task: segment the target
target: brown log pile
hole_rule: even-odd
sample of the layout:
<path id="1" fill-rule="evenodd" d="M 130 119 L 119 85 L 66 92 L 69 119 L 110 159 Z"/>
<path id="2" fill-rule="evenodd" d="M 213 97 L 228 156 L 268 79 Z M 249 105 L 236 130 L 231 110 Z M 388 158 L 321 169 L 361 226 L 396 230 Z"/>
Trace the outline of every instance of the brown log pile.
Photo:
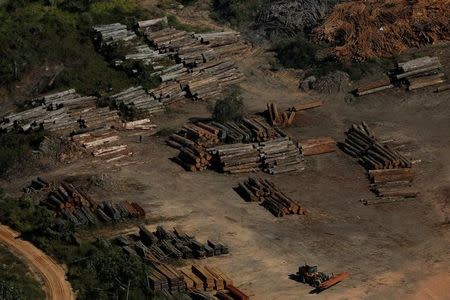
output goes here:
<path id="1" fill-rule="evenodd" d="M 260 142 L 258 148 L 262 163 L 262 167 L 264 171 L 272 175 L 298 171 L 302 169 L 302 157 L 301 152 L 297 144 L 292 141 L 289 137 L 286 136 L 264 142 Z"/>
<path id="2" fill-rule="evenodd" d="M 375 93 L 389 89 L 394 88 L 395 86 L 391 81 L 389 78 L 381 80 L 372 82 L 364 85 L 360 85 L 355 91 L 356 96 L 362 96 L 371 94 Z"/>
<path id="3" fill-rule="evenodd" d="M 250 177 L 247 181 L 240 183 L 237 189 L 238 193 L 247 201 L 254 202 L 260 202 L 261 205 L 271 212 L 274 216 L 279 217 L 290 214 L 300 214 L 304 215 L 307 211 L 296 202 L 287 196 L 273 183 L 265 179 L 254 177 Z"/>
<path id="4" fill-rule="evenodd" d="M 367 169 L 372 191 L 376 194 L 377 198 L 369 200 L 362 200 L 363 203 L 367 205 L 395 202 L 404 200 L 414 198 L 419 194 L 417 190 L 412 187 L 412 181 L 414 180 L 415 172 L 412 168 L 412 162 L 390 146 L 379 142 L 370 128 L 364 122 L 360 125 L 353 124 L 351 128 L 347 131 L 347 137 L 344 143 L 340 145 L 343 151 L 354 157 L 358 158 L 360 163 Z"/>
<path id="5" fill-rule="evenodd" d="M 333 138 L 329 137 L 321 137 L 323 138 L 318 138 L 310 139 L 299 142 L 301 150 L 302 155 L 305 156 L 309 156 L 323 154 L 333 152 L 337 151 L 336 150 L 336 142 Z"/>
<path id="6" fill-rule="evenodd" d="M 306 110 L 319 107 L 323 105 L 323 101 L 321 100 L 308 100 L 301 103 L 297 104 L 296 104 L 291 108 L 289 110 L 294 112 Z"/>
<path id="7" fill-rule="evenodd" d="M 361 61 L 376 57 L 390 57 L 396 55 L 412 47 L 417 47 L 450 39 L 450 0 L 419 0 L 415 1 L 401 0 L 394 1 L 386 0 L 359 0 L 346 2 L 336 5 L 331 13 L 325 20 L 321 26 L 315 29 L 316 39 L 332 44 L 332 55 L 342 61 L 348 62 L 352 60 Z"/>
<path id="8" fill-rule="evenodd" d="M 297 110 L 293 110 L 286 112 L 287 111 L 283 112 L 280 113 L 276 104 L 274 103 L 268 103 L 267 106 L 267 111 L 268 119 L 269 123 L 273 126 L 280 127 L 286 127 L 291 126 L 293 122 L 295 117 L 295 111 Z"/>
<path id="9" fill-rule="evenodd" d="M 387 145 L 384 145 L 379 142 L 370 128 L 363 122 L 361 125 L 353 124 L 350 129 L 346 133 L 347 137 L 345 142 L 340 144 L 343 151 L 352 156 L 358 159 L 361 164 L 368 170 L 370 170 L 404 168 L 411 168 L 412 164 L 410 160 L 406 158 L 401 154 Z"/>
<path id="10" fill-rule="evenodd" d="M 219 138 L 218 136 L 219 130 L 207 124 L 200 122 L 193 124 L 185 124 L 181 130 L 176 134 L 171 135 L 166 143 L 175 148 L 181 150 L 175 160 L 188 171 L 199 171 L 204 170 L 210 166 L 212 157 L 206 150 L 206 148 L 219 144 Z"/>
<path id="11" fill-rule="evenodd" d="M 54 185 L 52 191 L 48 194 L 46 199 L 42 200 L 41 204 L 51 210 L 55 211 L 59 217 L 66 219 L 76 226 L 87 226 L 96 225 L 102 223 L 113 223 L 122 222 L 128 219 L 135 218 L 145 218 L 145 211 L 138 203 L 125 201 L 114 203 L 108 201 L 98 202 L 78 188 L 68 182 L 62 181 L 61 183 Z"/>

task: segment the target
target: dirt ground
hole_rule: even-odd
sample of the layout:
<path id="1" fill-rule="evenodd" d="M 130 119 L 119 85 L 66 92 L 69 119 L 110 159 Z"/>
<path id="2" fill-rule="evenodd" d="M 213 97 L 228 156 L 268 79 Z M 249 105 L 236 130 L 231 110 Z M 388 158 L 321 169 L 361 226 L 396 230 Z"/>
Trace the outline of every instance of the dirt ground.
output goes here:
<path id="1" fill-rule="evenodd" d="M 414 92 L 393 90 L 357 99 L 350 104 L 345 102 L 343 95 L 325 96 L 301 94 L 290 71 L 271 73 L 265 66 L 268 54 L 261 50 L 256 50 L 240 62 L 248 78 L 242 86 L 249 113 L 261 112 L 269 101 L 277 102 L 282 108 L 306 98 L 321 97 L 326 102 L 323 107 L 300 114 L 296 122 L 288 131 L 296 140 L 327 135 L 342 141 L 346 129 L 353 122 L 366 121 L 382 139 L 392 139 L 402 153 L 421 162 L 414 166 L 418 174 L 415 184 L 421 192 L 420 198 L 408 202 L 378 206 L 362 206 L 359 199 L 372 197 L 364 169 L 351 158 L 340 151 L 330 154 L 304 159 L 305 170 L 299 173 L 272 176 L 264 174 L 259 175 L 269 178 L 310 211 L 309 215 L 276 218 L 257 204 L 244 202 L 232 189 L 247 175 L 225 175 L 210 171 L 195 173 L 187 172 L 170 160 L 178 152 L 165 145 L 163 137 L 144 137 L 144 144 L 139 144 L 135 136 L 129 137 L 134 156 L 120 166 L 99 164 L 88 160 L 75 161 L 40 176 L 49 178 L 95 174 L 114 180 L 115 184 L 91 191 L 98 197 L 116 200 L 129 199 L 143 203 L 148 215 L 148 225 L 180 226 L 200 239 L 216 238 L 230 245 L 231 255 L 208 259 L 205 263 L 217 265 L 231 275 L 239 286 L 255 299 L 302 299 L 312 297 L 323 299 L 443 299 L 449 295 L 450 252 L 448 247 L 450 239 L 449 225 L 441 225 L 450 214 L 448 199 L 450 192 L 450 157 L 448 132 L 450 109 L 448 93 L 434 94 L 430 88 Z M 309 295 L 310 287 L 288 278 L 305 262 L 318 265 L 321 271 L 336 273 L 347 270 L 351 275 L 349 279 L 319 295 Z M 206 117 L 210 114 L 205 104 L 186 102 L 173 109 L 170 114 L 153 119 L 161 127 L 177 128 L 193 117 Z M 38 173 L 17 180 L 17 185 L 5 186 L 12 193 Z M 126 232 L 136 230 L 131 226 L 119 229 Z M 445 50 L 443 60 L 450 58 L 450 50 Z M 94 233 L 109 235 L 108 230 Z M 128 189 L 119 186 L 120 181 Z"/>
<path id="2" fill-rule="evenodd" d="M 292 71 L 270 72 L 268 64 L 271 54 L 257 47 L 239 62 L 248 79 L 241 85 L 249 114 L 263 112 L 267 102 L 277 102 L 279 107 L 285 108 L 304 99 L 321 98 L 326 103 L 322 107 L 299 114 L 294 126 L 286 131 L 297 140 L 329 135 L 339 141 L 344 139 L 344 131 L 353 123 L 366 121 L 382 140 L 390 140 L 405 155 L 419 161 L 414 167 L 418 173 L 415 185 L 421 192 L 419 199 L 402 203 L 363 207 L 358 200 L 372 197 L 364 170 L 355 160 L 341 152 L 306 158 L 304 162 L 305 169 L 298 173 L 271 176 L 263 173 L 258 174 L 271 180 L 310 211 L 307 216 L 290 216 L 276 218 L 263 208 L 254 203 L 247 203 L 234 192 L 233 188 L 248 175 L 227 175 L 209 171 L 195 173 L 187 172 L 170 160 L 178 152 L 165 145 L 163 137 L 144 137 L 143 144 L 139 144 L 135 136 L 128 138 L 134 155 L 121 165 L 96 163 L 89 159 L 76 161 L 58 167 L 43 174 L 27 174 L 11 184 L 1 183 L 12 194 L 37 175 L 52 179 L 68 175 L 105 174 L 120 183 L 132 184 L 133 188 L 124 190 L 109 186 L 103 189 L 93 190 L 94 196 L 116 200 L 130 199 L 142 203 L 147 212 L 149 227 L 178 225 L 201 240 L 215 238 L 229 244 L 231 254 L 202 261 L 220 267 L 234 279 L 237 285 L 255 299 L 450 299 L 450 225 L 442 225 L 450 216 L 449 198 L 450 194 L 450 141 L 448 130 L 450 123 L 450 92 L 435 94 L 433 88 L 410 92 L 399 89 L 391 90 L 360 98 L 348 104 L 342 94 L 329 96 L 301 93 Z M 329 273 L 350 272 L 350 278 L 317 296 L 309 294 L 311 287 L 289 279 L 304 262 L 319 265 L 319 270 Z M 168 114 L 152 120 L 162 128 L 178 128 L 192 117 L 208 117 L 210 113 L 205 104 L 188 101 L 177 106 Z M 450 66 L 450 45 L 427 50 L 440 56 L 444 65 Z M 116 229 L 121 232 L 133 232 L 134 227 Z M 111 235 L 110 231 L 100 230 L 92 234 Z"/>

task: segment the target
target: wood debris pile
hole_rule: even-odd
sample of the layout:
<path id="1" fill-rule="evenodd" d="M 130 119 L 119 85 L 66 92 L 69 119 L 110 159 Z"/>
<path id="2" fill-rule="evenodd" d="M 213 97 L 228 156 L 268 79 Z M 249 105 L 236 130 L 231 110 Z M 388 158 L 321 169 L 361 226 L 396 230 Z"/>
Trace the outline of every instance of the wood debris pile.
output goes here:
<path id="1" fill-rule="evenodd" d="M 255 177 L 249 177 L 249 179 L 242 183 L 239 183 L 239 187 L 237 189 L 238 193 L 247 201 L 254 202 L 259 202 L 276 217 L 281 217 L 288 214 L 300 214 L 304 215 L 307 211 L 296 202 L 287 196 L 273 183 L 267 180 Z"/>
<path id="2" fill-rule="evenodd" d="M 364 122 L 360 125 L 353 124 L 351 128 L 347 131 L 347 137 L 344 143 L 340 144 L 341 150 L 358 159 L 359 163 L 365 167 L 368 171 L 369 178 L 372 184 L 371 189 L 379 198 L 372 200 L 364 200 L 364 204 L 374 204 L 399 201 L 415 197 L 419 194 L 411 185 L 414 178 L 414 171 L 412 168 L 412 162 L 390 146 L 379 142 L 370 128 Z"/>
<path id="3" fill-rule="evenodd" d="M 336 142 L 333 138 L 329 137 L 324 137 L 320 138 L 317 138 L 305 140 L 300 142 L 299 145 L 300 143 L 301 152 L 303 156 L 309 156 L 323 154 L 333 152 L 337 151 L 336 150 Z"/>
<path id="4" fill-rule="evenodd" d="M 145 212 L 141 206 L 134 202 L 123 201 L 117 203 L 113 203 L 109 201 L 104 201 L 99 203 L 91 197 L 71 184 L 63 181 L 55 186 L 45 200 L 41 201 L 41 204 L 54 211 L 61 217 L 71 222 L 76 226 L 81 226 L 96 225 L 100 223 L 113 223 L 122 222 L 128 219 L 135 218 L 145 218 Z"/>
<path id="5" fill-rule="evenodd" d="M 16 130 L 23 131 L 38 130 L 42 129 L 51 131 L 62 135 L 66 135 L 74 131 L 86 128 L 97 128 L 103 126 L 112 126 L 118 124 L 120 120 L 117 111 L 107 108 L 100 108 L 96 107 L 97 98 L 89 96 L 81 96 L 72 89 L 36 98 L 31 100 L 30 104 L 33 108 L 20 112 L 8 115 L 2 118 L 0 122 L 0 131 L 7 131 Z"/>
<path id="6" fill-rule="evenodd" d="M 414 90 L 431 86 L 439 85 L 446 82 L 445 75 L 442 71 L 442 65 L 438 57 L 425 56 L 420 58 L 414 59 L 406 62 L 398 63 L 397 68 L 390 73 L 390 78 L 388 78 L 370 83 L 359 87 L 355 91 L 356 96 L 362 96 L 378 92 L 398 86 L 406 85 L 408 90 Z"/>
<path id="7" fill-rule="evenodd" d="M 113 23 L 115 24 L 110 24 L 94 26 L 93 29 L 94 35 L 94 39 L 97 43 L 99 47 L 109 46 L 109 45 L 120 42 L 127 42 L 137 38 L 137 35 L 132 31 L 128 30 L 126 25 L 118 23 Z"/>
<path id="8" fill-rule="evenodd" d="M 419 0 L 415 1 L 401 0 L 394 1 L 386 0 L 359 0 L 346 2 L 336 5 L 331 13 L 325 20 L 323 24 L 315 29 L 316 39 L 332 44 L 332 55 L 342 61 L 348 62 L 352 60 L 363 61 L 375 57 L 390 57 L 398 54 L 409 48 L 435 43 L 442 40 L 450 40 L 450 2 L 446 0 Z"/>
<path id="9" fill-rule="evenodd" d="M 99 158 L 103 160 L 107 163 L 119 160 L 128 157 L 133 153 L 128 151 L 128 144 L 120 144 L 120 137 L 115 130 L 111 129 L 99 129 L 77 134 L 71 136 L 71 141 L 73 142 L 96 158 Z"/>
<path id="10" fill-rule="evenodd" d="M 121 110 L 127 114 L 135 116 L 143 116 L 155 114 L 160 113 L 165 111 L 164 104 L 145 91 L 145 90 L 141 85 L 136 87 L 132 87 L 110 97 L 116 104 Z"/>
<path id="11" fill-rule="evenodd" d="M 217 242 L 209 239 L 206 243 L 201 243 L 192 236 L 186 235 L 180 228 L 176 228 L 172 231 L 167 230 L 161 226 L 157 227 L 155 232 L 152 232 L 143 225 L 139 225 L 139 236 L 121 236 L 117 238 L 117 243 L 125 249 L 126 251 L 137 255 L 148 261 L 157 262 L 167 261 L 169 259 L 189 259 L 193 258 L 200 259 L 208 257 L 223 255 L 229 253 L 228 247 L 222 243 Z"/>

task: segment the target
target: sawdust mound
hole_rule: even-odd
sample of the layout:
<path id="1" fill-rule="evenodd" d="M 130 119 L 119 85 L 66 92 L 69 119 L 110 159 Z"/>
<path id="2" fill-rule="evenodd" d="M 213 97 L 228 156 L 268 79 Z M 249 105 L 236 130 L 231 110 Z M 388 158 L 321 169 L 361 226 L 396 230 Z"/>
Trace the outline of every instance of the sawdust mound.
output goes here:
<path id="1" fill-rule="evenodd" d="M 351 82 L 350 77 L 347 73 L 340 71 L 336 71 L 322 77 L 317 80 L 312 84 L 312 88 L 316 91 L 323 94 L 334 94 L 342 92 L 348 92 L 351 86 Z"/>
<path id="2" fill-rule="evenodd" d="M 338 4 L 322 25 L 314 30 L 317 40 L 333 44 L 332 55 L 342 61 L 348 62 L 352 60 L 357 61 L 363 61 L 375 57 L 389 57 L 402 52 L 409 48 L 434 43 L 441 40 L 450 40 L 450 0 L 369 0 L 363 1 L 359 0 Z"/>

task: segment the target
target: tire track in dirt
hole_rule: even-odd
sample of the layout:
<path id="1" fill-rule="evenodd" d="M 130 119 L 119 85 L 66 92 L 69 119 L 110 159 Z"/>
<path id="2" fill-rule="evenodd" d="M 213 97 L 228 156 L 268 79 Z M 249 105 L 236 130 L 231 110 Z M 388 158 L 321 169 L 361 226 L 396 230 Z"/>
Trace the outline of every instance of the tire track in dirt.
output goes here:
<path id="1" fill-rule="evenodd" d="M 0 224 L 0 243 L 4 244 L 9 249 L 28 266 L 39 274 L 44 283 L 45 287 L 46 298 L 53 300 L 74 300 L 75 296 L 72 290 L 70 283 L 65 279 L 65 270 L 50 257 L 30 243 L 19 238 L 19 234 L 8 227 Z"/>

